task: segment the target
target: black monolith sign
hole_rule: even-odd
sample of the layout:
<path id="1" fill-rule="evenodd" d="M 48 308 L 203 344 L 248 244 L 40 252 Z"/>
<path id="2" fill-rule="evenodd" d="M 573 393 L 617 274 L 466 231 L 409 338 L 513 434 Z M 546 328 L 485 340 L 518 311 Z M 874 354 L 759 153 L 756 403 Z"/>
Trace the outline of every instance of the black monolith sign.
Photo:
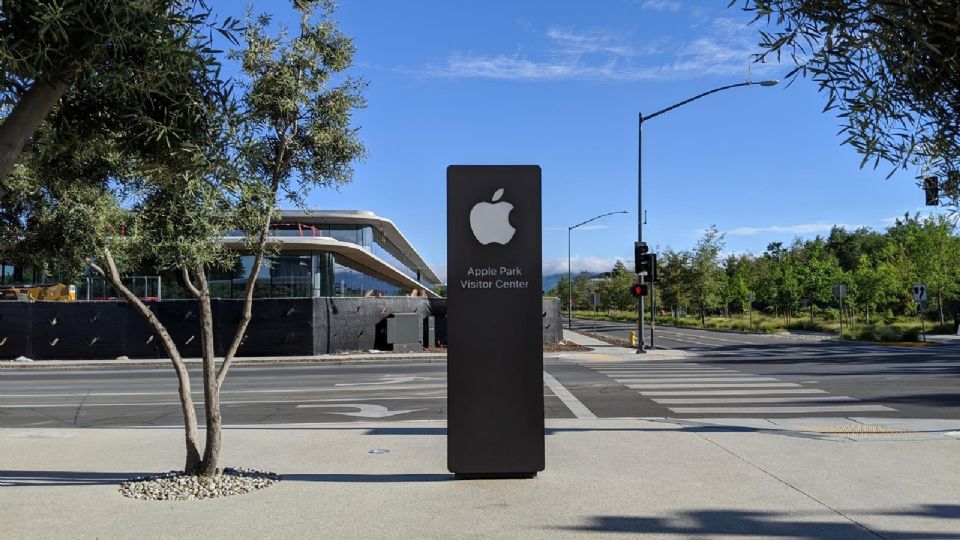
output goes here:
<path id="1" fill-rule="evenodd" d="M 447 237 L 448 469 L 461 478 L 504 477 L 529 477 L 544 469 L 544 406 L 543 402 L 541 228 L 541 171 L 539 166 L 449 166 L 447 172 Z"/>

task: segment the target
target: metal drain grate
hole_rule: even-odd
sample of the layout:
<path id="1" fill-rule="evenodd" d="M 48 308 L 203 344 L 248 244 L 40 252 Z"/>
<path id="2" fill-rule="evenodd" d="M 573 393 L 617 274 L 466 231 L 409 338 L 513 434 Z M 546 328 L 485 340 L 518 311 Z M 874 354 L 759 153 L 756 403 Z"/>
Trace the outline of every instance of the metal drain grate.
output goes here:
<path id="1" fill-rule="evenodd" d="M 837 425 L 821 424 L 814 425 L 799 425 L 794 428 L 803 431 L 840 436 L 855 439 L 892 438 L 927 439 L 937 438 L 935 434 L 921 431 L 913 431 L 889 426 L 865 424 L 841 424 Z"/>
<path id="2" fill-rule="evenodd" d="M 826 434 L 849 435 L 879 435 L 902 434 L 913 433 L 907 430 L 878 425 L 862 424 L 844 424 L 836 425 L 819 424 L 815 425 L 800 425 L 795 428 L 799 430 Z"/>

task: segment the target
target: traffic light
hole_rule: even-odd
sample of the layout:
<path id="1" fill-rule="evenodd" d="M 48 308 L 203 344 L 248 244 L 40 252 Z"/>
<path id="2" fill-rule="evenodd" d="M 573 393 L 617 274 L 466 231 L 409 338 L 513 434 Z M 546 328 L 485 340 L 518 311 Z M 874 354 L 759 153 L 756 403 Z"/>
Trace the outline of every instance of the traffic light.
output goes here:
<path id="1" fill-rule="evenodd" d="M 641 280 L 645 283 L 652 283 L 657 281 L 657 254 L 648 253 L 642 257 L 638 273 L 644 273 Z"/>
<path id="2" fill-rule="evenodd" d="M 635 242 L 635 254 L 634 258 L 635 264 L 635 273 L 639 274 L 642 272 L 641 267 L 642 261 L 644 257 L 649 253 L 649 249 L 648 245 L 644 242 Z"/>
<path id="3" fill-rule="evenodd" d="M 923 187 L 925 192 L 925 204 L 928 206 L 937 206 L 939 202 L 939 180 L 937 176 L 924 177 Z"/>
<path id="4" fill-rule="evenodd" d="M 647 296 L 648 286 L 644 284 L 633 284 L 630 289 L 631 295 L 634 297 Z"/>

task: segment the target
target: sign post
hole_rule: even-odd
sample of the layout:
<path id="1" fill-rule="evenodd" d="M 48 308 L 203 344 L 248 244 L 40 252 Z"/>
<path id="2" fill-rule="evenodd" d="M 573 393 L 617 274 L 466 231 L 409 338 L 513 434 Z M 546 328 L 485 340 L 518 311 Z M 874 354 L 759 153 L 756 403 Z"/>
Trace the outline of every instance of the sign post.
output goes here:
<path id="1" fill-rule="evenodd" d="M 923 315 L 926 307 L 927 297 L 927 289 L 925 285 L 917 284 L 912 287 L 912 292 L 913 298 L 919 305 L 919 314 L 921 325 L 921 331 L 922 341 L 926 343 L 925 334 L 925 324 Z"/>
<path id="2" fill-rule="evenodd" d="M 753 329 L 752 316 L 753 304 L 755 297 L 753 292 L 748 293 L 749 309 L 749 323 L 750 331 L 752 332 L 755 330 Z"/>
<path id="3" fill-rule="evenodd" d="M 545 468 L 543 378 L 541 172 L 539 166 L 451 166 L 447 168 L 448 362 L 448 469 L 459 478 L 487 478 L 532 477 Z"/>
<path id="4" fill-rule="evenodd" d="M 843 299 L 846 295 L 846 288 L 845 284 L 838 284 L 833 287 L 833 292 L 834 296 L 838 297 L 840 302 L 840 328 L 839 339 L 843 341 L 843 322 L 844 316 L 843 303 Z"/>
<path id="5" fill-rule="evenodd" d="M 594 319 L 593 332 L 596 336 L 597 328 L 597 314 L 600 303 L 600 297 L 599 293 L 595 292 L 590 294 L 590 302 L 594 310 Z"/>

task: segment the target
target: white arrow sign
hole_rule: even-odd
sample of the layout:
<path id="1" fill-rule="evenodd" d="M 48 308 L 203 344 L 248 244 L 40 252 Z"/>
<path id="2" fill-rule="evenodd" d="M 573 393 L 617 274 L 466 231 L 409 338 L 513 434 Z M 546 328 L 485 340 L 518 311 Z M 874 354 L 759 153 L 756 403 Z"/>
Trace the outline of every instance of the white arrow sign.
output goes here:
<path id="1" fill-rule="evenodd" d="M 330 414 L 339 414 L 358 417 L 369 418 L 382 418 L 407 413 L 420 411 L 426 409 L 400 410 L 389 410 L 384 406 L 372 404 L 299 404 L 296 408 L 351 408 L 358 409 L 358 411 L 350 412 L 330 411 Z"/>
<path id="2" fill-rule="evenodd" d="M 927 301 L 927 289 L 925 285 L 920 284 L 912 286 L 912 290 L 913 298 L 916 302 L 923 302 Z"/>
<path id="3" fill-rule="evenodd" d="M 410 376 L 406 377 L 384 377 L 381 381 L 377 382 L 346 383 L 338 383 L 334 385 L 340 387 L 355 386 L 385 385 L 392 384 L 399 384 L 417 381 L 418 380 L 433 380 L 439 378 L 431 377 L 425 377 Z"/>

